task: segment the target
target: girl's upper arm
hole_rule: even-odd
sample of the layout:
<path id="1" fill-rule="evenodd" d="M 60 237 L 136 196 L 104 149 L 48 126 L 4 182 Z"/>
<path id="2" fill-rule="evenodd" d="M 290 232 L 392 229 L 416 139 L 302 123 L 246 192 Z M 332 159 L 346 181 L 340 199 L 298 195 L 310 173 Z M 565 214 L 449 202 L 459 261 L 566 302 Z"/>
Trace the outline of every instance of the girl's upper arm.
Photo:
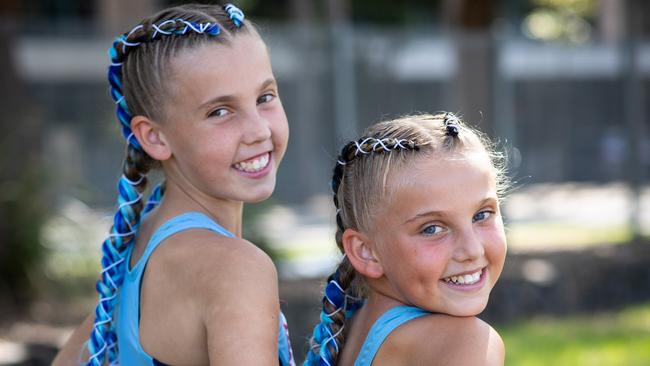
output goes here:
<path id="1" fill-rule="evenodd" d="M 504 343 L 498 333 L 488 324 L 475 317 L 464 318 L 447 316 L 443 321 L 437 323 L 435 329 L 429 330 L 445 336 L 435 338 L 434 344 L 427 344 L 427 342 L 420 342 L 417 353 L 419 360 L 427 364 L 454 366 L 479 365 L 486 366 L 503 366 L 505 355 Z"/>
<path id="2" fill-rule="evenodd" d="M 274 265 L 268 256 L 259 249 L 240 239 L 233 239 L 241 242 L 230 250 L 220 251 L 212 266 L 216 263 L 221 267 L 217 270 L 204 269 L 200 284 L 205 290 L 202 309 L 207 338 L 209 356 L 211 365 L 235 364 L 240 365 L 278 365 L 278 346 L 279 306 L 277 273 Z"/>
<path id="3" fill-rule="evenodd" d="M 80 360 L 82 361 L 87 359 L 88 353 L 86 350 L 86 342 L 88 341 L 94 322 L 94 312 L 92 312 L 71 335 L 63 346 L 59 351 L 52 363 L 52 366 L 61 366 L 78 365 Z"/>
<path id="4" fill-rule="evenodd" d="M 466 318 L 452 333 L 446 345 L 447 354 L 443 357 L 449 361 L 444 365 L 458 365 L 456 366 L 469 365 L 504 366 L 505 351 L 504 344 L 498 333 L 488 324 L 477 318 Z"/>

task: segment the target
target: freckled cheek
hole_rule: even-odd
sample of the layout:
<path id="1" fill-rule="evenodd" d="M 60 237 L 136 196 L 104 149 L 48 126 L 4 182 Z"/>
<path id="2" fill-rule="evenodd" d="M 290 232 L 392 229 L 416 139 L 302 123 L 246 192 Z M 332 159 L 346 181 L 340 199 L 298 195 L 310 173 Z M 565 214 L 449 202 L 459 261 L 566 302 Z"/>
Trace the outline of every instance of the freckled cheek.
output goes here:
<path id="1" fill-rule="evenodd" d="M 235 163 L 234 159 L 238 156 L 238 148 L 237 144 L 233 144 L 232 141 L 225 141 L 222 140 L 218 141 L 209 141 L 203 146 L 205 146 L 203 150 L 198 150 L 197 152 L 199 164 L 205 169 L 209 167 L 209 166 L 225 168 Z"/>
<path id="2" fill-rule="evenodd" d="M 499 275 L 502 271 L 505 260 L 506 254 L 506 242 L 505 235 L 501 232 L 496 232 L 488 240 L 485 247 L 486 253 L 487 258 L 491 265 L 496 275 Z"/>
<path id="3" fill-rule="evenodd" d="M 286 117 L 282 111 L 275 113 L 270 120 L 270 128 L 273 135 L 274 142 L 277 146 L 284 147 L 287 145 L 288 136 L 289 132 L 289 128 L 288 123 Z"/>
<path id="4" fill-rule="evenodd" d="M 413 267 L 418 269 L 420 276 L 423 280 L 430 280 L 433 278 L 438 279 L 444 271 L 448 262 L 448 257 L 442 248 L 424 247 L 414 252 L 415 263 Z"/>

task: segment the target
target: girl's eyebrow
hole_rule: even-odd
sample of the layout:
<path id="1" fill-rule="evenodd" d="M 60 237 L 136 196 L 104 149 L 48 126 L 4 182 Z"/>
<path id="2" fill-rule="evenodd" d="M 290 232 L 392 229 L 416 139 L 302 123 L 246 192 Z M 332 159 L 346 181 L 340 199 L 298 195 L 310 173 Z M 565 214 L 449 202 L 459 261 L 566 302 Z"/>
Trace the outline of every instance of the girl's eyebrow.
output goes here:
<path id="1" fill-rule="evenodd" d="M 204 109 L 212 105 L 228 102 L 230 102 L 237 98 L 233 95 L 222 95 L 213 98 L 201 104 L 200 109 Z M 278 84 L 274 78 L 269 78 L 260 84 L 259 90 L 265 89 L 272 85 Z"/>
<path id="2" fill-rule="evenodd" d="M 200 109 L 205 109 L 212 105 L 219 104 L 232 101 L 235 99 L 234 95 L 222 95 L 211 99 L 203 103 L 199 108 Z"/>
<path id="3" fill-rule="evenodd" d="M 442 211 L 437 211 L 433 210 L 435 211 L 428 211 L 417 214 L 409 219 L 402 223 L 402 225 L 405 225 L 409 223 L 417 220 L 424 217 L 444 217 L 446 216 L 444 212 Z"/>
<path id="4" fill-rule="evenodd" d="M 490 196 L 481 201 L 478 206 L 480 207 L 488 204 L 497 205 L 498 203 L 498 198 Z"/>
<path id="5" fill-rule="evenodd" d="M 273 78 L 269 78 L 262 83 L 259 89 L 262 90 L 267 88 L 270 86 L 275 86 L 277 85 L 277 81 Z"/>
<path id="6" fill-rule="evenodd" d="M 409 223 L 417 220 L 424 217 L 433 217 L 444 218 L 447 214 L 443 211 L 438 211 L 434 210 L 432 211 L 428 211 L 419 213 L 402 223 L 403 226 Z M 495 197 L 490 196 L 480 201 L 477 207 L 481 208 L 486 205 L 490 204 L 492 205 L 496 205 L 498 201 Z"/>

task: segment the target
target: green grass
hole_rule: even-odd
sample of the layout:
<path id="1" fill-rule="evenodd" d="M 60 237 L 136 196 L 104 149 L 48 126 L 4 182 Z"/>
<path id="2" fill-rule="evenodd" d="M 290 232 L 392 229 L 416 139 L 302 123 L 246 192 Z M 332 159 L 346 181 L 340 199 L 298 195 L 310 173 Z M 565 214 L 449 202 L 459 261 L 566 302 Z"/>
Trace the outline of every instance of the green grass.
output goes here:
<path id="1" fill-rule="evenodd" d="M 559 366 L 623 366 L 650 365 L 650 303 L 639 306 L 632 307 L 616 313 L 602 314 L 591 316 L 580 316 L 560 319 L 554 318 L 538 318 L 511 326 L 497 327 L 506 345 L 506 366 L 544 366 L 548 365 Z"/>

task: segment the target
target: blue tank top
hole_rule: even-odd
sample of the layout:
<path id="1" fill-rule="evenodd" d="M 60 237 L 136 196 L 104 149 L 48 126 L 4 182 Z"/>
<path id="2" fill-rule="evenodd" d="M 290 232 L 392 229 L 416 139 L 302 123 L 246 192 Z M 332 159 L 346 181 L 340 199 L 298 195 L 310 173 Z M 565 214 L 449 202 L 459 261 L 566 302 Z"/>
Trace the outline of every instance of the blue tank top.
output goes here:
<path id="1" fill-rule="evenodd" d="M 371 366 L 375 356 L 382 344 L 391 332 L 402 324 L 430 313 L 417 307 L 403 306 L 399 306 L 390 309 L 377 319 L 371 328 L 363 344 L 355 362 L 353 366 Z"/>
<path id="2" fill-rule="evenodd" d="M 137 366 L 166 365 L 152 357 L 144 351 L 139 339 L 140 295 L 141 282 L 148 260 L 158 246 L 167 238 L 181 231 L 192 229 L 207 229 L 228 237 L 234 237 L 234 235 L 223 228 L 207 216 L 198 212 L 189 212 L 175 217 L 160 226 L 152 236 L 142 256 L 132 268 L 127 268 L 122 287 L 120 288 L 116 318 L 116 332 L 118 340 L 119 358 L 119 364 L 127 366 Z M 295 366 L 292 352 L 288 336 L 288 327 L 284 315 L 280 312 L 279 321 L 279 366 Z M 131 247 L 126 257 L 129 264 L 133 247 Z"/>

